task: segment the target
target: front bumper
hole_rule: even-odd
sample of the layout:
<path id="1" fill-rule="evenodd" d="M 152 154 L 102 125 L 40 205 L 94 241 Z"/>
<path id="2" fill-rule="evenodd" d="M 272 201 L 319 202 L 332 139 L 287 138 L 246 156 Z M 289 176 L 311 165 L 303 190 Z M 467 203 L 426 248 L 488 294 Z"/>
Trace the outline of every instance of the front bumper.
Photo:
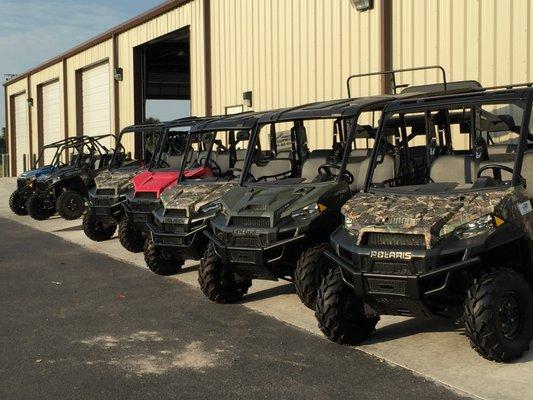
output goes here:
<path id="1" fill-rule="evenodd" d="M 37 184 L 36 187 L 36 192 L 46 208 L 55 208 L 57 199 L 55 189 L 53 185 Z"/>
<path id="2" fill-rule="evenodd" d="M 89 195 L 89 200 L 88 205 L 94 216 L 94 217 L 104 223 L 111 224 L 115 224 L 119 222 L 123 211 L 122 202 L 124 201 L 124 197 L 119 195 L 105 195 L 95 194 L 91 192 Z"/>
<path id="3" fill-rule="evenodd" d="M 207 238 L 203 233 L 207 228 L 207 222 L 202 220 L 200 224 L 190 227 L 186 218 L 182 223 L 154 222 L 154 218 L 146 223 L 147 227 L 151 235 L 153 242 L 156 246 L 165 247 L 170 249 L 181 258 L 197 260 L 202 257 L 207 246 Z"/>
<path id="4" fill-rule="evenodd" d="M 34 193 L 35 189 L 35 181 L 31 182 L 29 182 L 25 179 L 18 179 L 17 182 L 17 190 L 19 194 L 24 200 L 28 200 L 30 196 Z"/>
<path id="5" fill-rule="evenodd" d="M 159 205 L 159 199 L 146 199 L 128 198 L 122 203 L 123 209 L 125 213 L 132 223 L 135 229 L 139 230 L 146 233 L 150 233 L 150 231 L 147 224 L 151 221 L 152 215 L 153 210 Z"/>
<path id="6" fill-rule="evenodd" d="M 283 261 L 292 247 L 306 240 L 304 234 L 297 235 L 281 240 L 269 242 L 267 238 L 272 235 L 272 229 L 258 232 L 254 235 L 235 235 L 236 231 L 230 232 L 223 232 L 216 230 L 214 234 L 206 230 L 204 233 L 215 246 L 215 251 L 224 264 L 230 264 L 238 273 L 256 278 L 263 278 L 276 280 L 281 276 L 276 266 Z M 221 237 L 227 239 L 222 241 Z"/>
<path id="7" fill-rule="evenodd" d="M 516 232 L 510 225 L 498 231 L 498 239 L 492 233 L 469 239 L 460 239 L 453 237 L 442 240 L 430 249 L 424 249 L 396 246 L 387 248 L 375 246 L 358 246 L 355 239 L 344 229 L 340 228 L 331 235 L 331 242 L 334 252 L 326 252 L 325 256 L 340 268 L 345 283 L 353 289 L 358 296 L 382 314 L 395 315 L 405 315 L 429 318 L 434 314 L 432 299 L 436 296 L 449 296 L 453 274 L 478 266 L 482 263 L 482 255 L 495 244 L 502 245 L 517 238 Z"/>

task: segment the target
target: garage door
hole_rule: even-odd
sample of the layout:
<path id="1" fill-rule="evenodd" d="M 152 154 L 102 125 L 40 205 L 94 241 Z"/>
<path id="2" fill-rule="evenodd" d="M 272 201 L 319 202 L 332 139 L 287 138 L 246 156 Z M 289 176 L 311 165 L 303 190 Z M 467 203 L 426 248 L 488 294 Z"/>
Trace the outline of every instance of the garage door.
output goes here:
<path id="1" fill-rule="evenodd" d="M 41 86 L 42 94 L 42 124 L 43 143 L 44 145 L 61 140 L 61 136 L 60 103 L 60 86 L 58 81 Z M 44 161 L 45 165 L 50 164 L 54 155 L 55 151 L 54 149 L 45 150 L 44 157 Z"/>
<path id="2" fill-rule="evenodd" d="M 28 123 L 28 108 L 26 94 L 24 93 L 14 97 L 13 105 L 14 107 L 14 115 L 16 144 L 16 161 L 17 175 L 30 168 L 29 134 Z M 24 156 L 26 156 L 26 168 L 24 168 Z"/>
<path id="3" fill-rule="evenodd" d="M 110 134 L 110 87 L 109 64 L 105 63 L 83 71 L 82 74 L 82 102 L 83 124 L 83 134 L 93 136 L 106 134 Z"/>

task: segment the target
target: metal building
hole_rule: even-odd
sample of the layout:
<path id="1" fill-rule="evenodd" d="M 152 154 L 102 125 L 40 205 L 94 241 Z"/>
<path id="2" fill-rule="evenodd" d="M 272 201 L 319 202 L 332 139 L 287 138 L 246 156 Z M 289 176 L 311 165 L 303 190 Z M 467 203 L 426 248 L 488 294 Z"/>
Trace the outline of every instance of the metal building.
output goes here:
<path id="1" fill-rule="evenodd" d="M 243 110 L 261 110 L 347 96 L 346 77 L 351 74 L 416 66 L 440 64 L 447 70 L 449 80 L 475 79 L 487 86 L 533 80 L 533 1 L 521 0 L 170 0 L 10 80 L 5 83 L 7 144 L 11 157 L 11 176 L 26 170 L 43 144 L 68 136 L 117 132 L 123 127 L 144 120 L 147 99 L 189 99 L 193 115 L 221 114 Z M 386 80 L 370 78 L 355 82 L 352 89 L 355 95 L 375 94 L 388 90 Z M 401 77 L 405 82 L 422 83 L 437 80 L 437 73 L 419 73 Z M 309 140 L 321 140 L 316 135 Z"/>

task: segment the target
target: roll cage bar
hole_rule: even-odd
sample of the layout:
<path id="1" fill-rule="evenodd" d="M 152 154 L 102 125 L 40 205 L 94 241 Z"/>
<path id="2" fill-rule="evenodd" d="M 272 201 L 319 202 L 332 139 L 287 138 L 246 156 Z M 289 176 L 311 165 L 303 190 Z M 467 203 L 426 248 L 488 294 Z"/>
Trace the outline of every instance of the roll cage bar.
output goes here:
<path id="1" fill-rule="evenodd" d="M 56 148 L 56 151 L 52 159 L 51 166 L 55 166 L 56 159 L 56 155 L 60 152 L 62 147 L 69 144 L 79 142 L 83 140 L 85 136 L 77 136 L 75 137 L 71 137 L 50 143 L 43 146 L 39 154 L 39 156 L 34 163 L 32 169 L 36 169 L 44 155 L 44 151 L 47 149 Z"/>
<path id="2" fill-rule="evenodd" d="M 158 124 L 161 128 L 161 132 L 158 138 L 153 156 L 148 166 L 148 170 L 151 171 L 157 167 L 161 160 L 164 146 L 167 140 L 169 131 L 174 128 L 189 127 L 188 131 L 182 133 L 189 136 L 193 127 L 200 122 L 212 119 L 214 117 L 187 117 L 178 119 Z M 189 148 L 187 147 L 182 161 L 186 160 L 187 155 Z M 187 137 L 187 146 L 189 141 L 189 137 Z"/>
<path id="3" fill-rule="evenodd" d="M 376 144 L 372 152 L 370 165 L 365 179 L 364 192 L 368 192 L 371 185 L 378 154 L 380 150 L 380 144 L 386 134 L 386 122 L 393 114 L 405 114 L 411 112 L 418 112 L 427 114 L 438 109 L 448 111 L 452 108 L 470 108 L 474 109 L 483 105 L 507 103 L 525 103 L 520 129 L 516 160 L 511 182 L 513 186 L 519 185 L 524 153 L 527 149 L 528 140 L 533 141 L 533 136 L 529 130 L 533 97 L 533 84 L 515 84 L 504 86 L 505 90 L 501 90 L 501 85 L 493 89 L 475 93 L 468 93 L 456 95 L 442 95 L 413 100 L 411 99 L 393 101 L 385 107 L 376 137 Z M 470 136 L 476 126 L 472 122 Z M 471 119 L 475 117 L 472 112 Z"/>

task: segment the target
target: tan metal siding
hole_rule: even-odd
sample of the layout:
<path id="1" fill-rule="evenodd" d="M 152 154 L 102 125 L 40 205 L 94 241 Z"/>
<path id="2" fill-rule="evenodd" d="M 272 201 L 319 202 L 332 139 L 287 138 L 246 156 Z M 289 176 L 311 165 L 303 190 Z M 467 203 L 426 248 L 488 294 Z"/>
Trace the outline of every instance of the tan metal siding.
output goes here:
<path id="1" fill-rule="evenodd" d="M 379 3 L 373 10 L 362 13 L 356 11 L 349 1 L 297 0 L 278 0 L 260 1 L 238 0 L 214 0 L 211 7 L 213 103 L 214 114 L 223 114 L 225 107 L 242 103 L 242 93 L 249 90 L 253 91 L 253 109 L 257 111 L 323 100 L 347 97 L 345 82 L 348 75 L 360 72 L 376 71 L 380 69 L 379 49 L 380 43 L 379 20 Z M 379 79 L 365 79 L 354 85 L 354 94 L 379 93 Z M 317 144 L 324 143 L 324 136 L 317 134 L 323 124 L 317 124 L 315 132 L 310 135 L 310 141 Z"/>
<path id="2" fill-rule="evenodd" d="M 403 0 L 393 2 L 393 65 L 396 69 L 422 65 L 440 64 L 447 70 L 449 80 L 475 79 L 485 86 L 501 85 L 511 82 L 525 82 L 533 79 L 533 42 L 533 2 L 528 0 Z M 404 76 L 406 82 L 413 81 L 418 83 L 434 81 L 437 77 L 435 73 L 419 74 Z"/>

